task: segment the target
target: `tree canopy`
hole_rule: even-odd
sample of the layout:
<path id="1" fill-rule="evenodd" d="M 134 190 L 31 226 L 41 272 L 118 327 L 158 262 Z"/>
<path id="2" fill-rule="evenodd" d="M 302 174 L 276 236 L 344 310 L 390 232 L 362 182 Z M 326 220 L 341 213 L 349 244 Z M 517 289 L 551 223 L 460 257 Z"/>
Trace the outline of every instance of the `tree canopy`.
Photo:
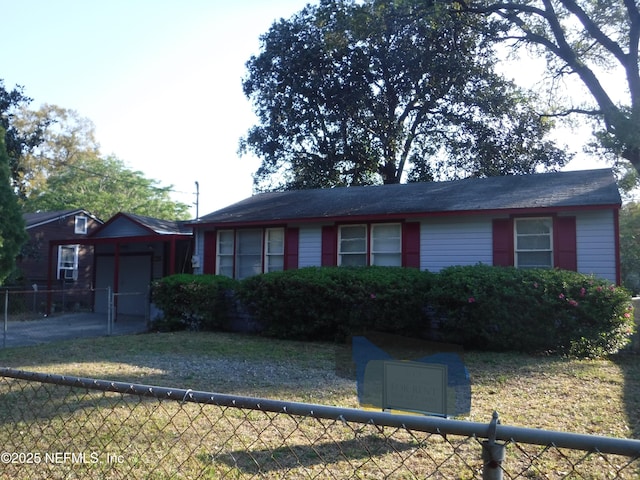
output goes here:
<path id="1" fill-rule="evenodd" d="M 584 0 L 456 0 L 467 12 L 480 13 L 501 21 L 505 26 L 501 39 L 512 42 L 515 47 L 527 47 L 546 58 L 549 76 L 547 86 L 551 89 L 552 109 L 550 113 L 557 116 L 584 114 L 599 121 L 599 126 L 595 132 L 598 144 L 608 152 L 631 162 L 636 170 L 640 170 L 640 66 L 639 62 L 640 18 L 639 3 L 633 0 L 592 1 Z M 576 86 L 570 79 L 577 79 L 578 83 L 586 88 L 587 94 L 579 97 L 572 94 Z M 562 85 L 568 85 L 568 89 L 560 92 Z"/>
<path id="2" fill-rule="evenodd" d="M 290 19 L 277 21 L 261 39 L 261 52 L 247 61 L 247 75 L 243 81 L 244 92 L 252 102 L 259 121 L 241 141 L 240 152 L 253 152 L 263 161 L 255 176 L 256 189 L 309 188 L 449 178 L 523 173 L 562 167 L 568 157 L 546 137 L 553 125 L 536 114 L 526 93 L 494 72 L 496 58 L 492 49 L 492 40 L 497 34 L 493 24 L 468 16 L 437 2 L 376 0 L 357 2 L 345 0 L 322 0 L 318 6 L 308 6 Z"/>
<path id="3" fill-rule="evenodd" d="M 10 183 L 9 157 L 6 150 L 5 143 L 5 130 L 0 125 L 0 283 L 1 285 L 14 268 L 15 264 L 15 259 L 27 237 L 25 228 L 25 224 L 20 211 L 15 194 Z"/>
<path id="4" fill-rule="evenodd" d="M 32 99 L 25 95 L 23 87 L 17 86 L 12 90 L 7 90 L 4 85 L 4 81 L 0 78 L 0 126 L 4 132 L 3 138 L 5 143 L 5 148 L 8 160 L 11 181 L 19 196 L 24 196 L 20 185 L 19 180 L 24 173 L 20 161 L 21 157 L 27 152 L 38 145 L 42 142 L 42 129 L 46 127 L 46 124 L 34 123 L 29 132 L 21 132 L 15 123 L 16 116 L 31 103 Z"/>
<path id="5" fill-rule="evenodd" d="M 640 290 L 640 204 L 636 202 L 631 202 L 624 205 L 620 213 L 620 254 L 621 274 L 622 280 L 624 285 L 636 295 Z"/>
<path id="6" fill-rule="evenodd" d="M 3 138 L 12 148 L 9 158 L 11 184 L 19 199 L 19 204 L 24 212 L 83 208 L 106 220 L 119 211 L 172 220 L 189 219 L 189 205 L 171 200 L 172 186 L 161 187 L 156 180 L 145 178 L 141 172 L 128 169 L 123 162 L 114 156 L 104 157 L 100 152 L 93 123 L 75 111 L 46 103 L 36 110 L 30 108 L 31 99 L 24 95 L 22 86 L 8 92 L 0 79 L 0 123 L 9 127 Z"/>
<path id="7" fill-rule="evenodd" d="M 105 221 L 120 211 L 164 219 L 189 219 L 189 205 L 172 201 L 170 197 L 171 187 L 160 187 L 155 180 L 145 178 L 142 172 L 127 169 L 123 161 L 113 157 L 104 158 L 94 155 L 83 155 L 64 168 L 56 170 L 49 175 L 42 189 L 34 190 L 24 204 L 27 211 L 43 211 L 73 208 L 84 208 Z"/>
<path id="8" fill-rule="evenodd" d="M 38 138 L 37 144 L 25 149 L 16 161 L 17 168 L 14 174 L 14 184 L 20 193 L 21 199 L 27 199 L 35 189 L 41 192 L 45 189 L 49 175 L 69 167 L 82 156 L 100 156 L 99 145 L 95 138 L 95 125 L 88 119 L 80 116 L 78 112 L 53 105 L 45 104 L 36 110 L 32 110 L 25 106 L 19 109 L 13 116 L 12 125 L 21 138 Z"/>

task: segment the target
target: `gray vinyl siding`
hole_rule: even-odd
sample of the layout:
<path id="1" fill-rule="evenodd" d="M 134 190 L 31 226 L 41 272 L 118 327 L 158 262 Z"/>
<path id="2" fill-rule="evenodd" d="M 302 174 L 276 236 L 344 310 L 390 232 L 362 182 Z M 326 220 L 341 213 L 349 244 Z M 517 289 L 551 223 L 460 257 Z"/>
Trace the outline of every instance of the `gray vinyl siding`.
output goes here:
<path id="1" fill-rule="evenodd" d="M 204 233 L 199 230 L 195 230 L 194 240 L 195 244 L 194 257 L 197 257 L 199 261 L 199 266 L 193 268 L 194 274 L 202 274 L 203 272 L 204 254 L 205 250 L 204 237 Z M 208 247 L 211 248 L 211 246 Z"/>
<path id="2" fill-rule="evenodd" d="M 421 269 L 437 272 L 444 268 L 454 265 L 473 265 L 479 263 L 491 265 L 493 256 L 492 247 L 492 217 L 483 216 L 483 217 L 447 217 L 425 219 L 421 224 Z"/>
<path id="3" fill-rule="evenodd" d="M 150 235 L 150 231 L 126 218 L 122 217 L 116 219 L 104 229 L 98 232 L 95 236 L 95 238 L 109 238 L 128 237 Z"/>
<path id="4" fill-rule="evenodd" d="M 612 282 L 616 281 L 615 227 L 614 222 L 614 212 L 610 210 L 595 210 L 597 211 L 581 212 L 576 215 L 577 259 L 578 272 L 592 274 L 598 277 L 607 279 Z"/>
<path id="5" fill-rule="evenodd" d="M 299 249 L 298 264 L 299 268 L 310 267 L 317 267 L 321 266 L 322 238 L 322 227 L 319 225 L 312 225 L 308 226 L 300 227 L 299 232 Z"/>

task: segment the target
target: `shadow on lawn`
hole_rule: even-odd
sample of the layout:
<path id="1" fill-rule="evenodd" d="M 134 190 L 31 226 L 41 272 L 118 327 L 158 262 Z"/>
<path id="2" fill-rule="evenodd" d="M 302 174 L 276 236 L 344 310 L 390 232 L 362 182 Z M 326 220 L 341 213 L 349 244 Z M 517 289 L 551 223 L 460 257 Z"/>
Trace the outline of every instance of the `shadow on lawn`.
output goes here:
<path id="1" fill-rule="evenodd" d="M 383 439 L 377 436 L 367 436 L 361 438 L 339 441 L 331 441 L 318 444 L 306 445 L 283 446 L 278 448 L 248 451 L 249 450 L 240 450 L 201 460 L 210 461 L 219 461 L 231 468 L 237 468 L 244 473 L 255 475 L 301 467 L 308 468 L 317 465 L 333 464 L 341 461 L 354 462 L 367 462 L 372 458 L 391 453 L 397 453 L 415 449 L 417 445 L 395 441 L 391 439 Z"/>
<path id="2" fill-rule="evenodd" d="M 631 431 L 631 437 L 640 440 L 640 355 L 638 352 L 630 353 L 625 352 L 615 356 L 613 360 L 623 373 L 624 377 L 624 400 L 628 426 Z"/>

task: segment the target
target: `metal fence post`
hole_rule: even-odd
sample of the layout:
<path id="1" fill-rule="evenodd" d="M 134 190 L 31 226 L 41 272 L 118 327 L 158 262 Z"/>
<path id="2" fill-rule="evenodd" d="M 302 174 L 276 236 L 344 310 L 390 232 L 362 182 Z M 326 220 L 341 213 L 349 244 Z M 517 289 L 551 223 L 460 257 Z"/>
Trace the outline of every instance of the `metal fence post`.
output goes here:
<path id="1" fill-rule="evenodd" d="M 494 411 L 492 419 L 489 426 L 488 435 L 488 440 L 482 441 L 483 480 L 503 480 L 503 475 L 502 462 L 504 461 L 506 448 L 504 443 L 496 443 L 496 432 L 499 421 L 499 413 Z"/>
<path id="2" fill-rule="evenodd" d="M 3 348 L 6 348 L 7 331 L 8 327 L 8 308 L 9 298 L 8 289 L 5 289 L 5 298 L 4 315 L 3 336 Z"/>

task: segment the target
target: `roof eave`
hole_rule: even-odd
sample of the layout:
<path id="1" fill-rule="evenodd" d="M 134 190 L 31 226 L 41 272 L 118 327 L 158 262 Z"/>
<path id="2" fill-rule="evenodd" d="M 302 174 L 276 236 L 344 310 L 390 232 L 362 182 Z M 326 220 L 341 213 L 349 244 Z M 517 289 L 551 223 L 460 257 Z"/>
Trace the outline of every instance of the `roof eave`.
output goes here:
<path id="1" fill-rule="evenodd" d="M 304 217 L 286 217 L 264 220 L 260 219 L 246 220 L 210 221 L 188 224 L 195 229 L 211 229 L 280 226 L 291 224 L 332 223 L 344 223 L 365 222 L 394 220 L 399 221 L 421 218 L 454 216 L 497 215 L 507 216 L 514 215 L 528 215 L 558 213 L 573 211 L 608 210 L 618 210 L 622 207 L 620 203 L 613 204 L 589 205 L 569 205 L 534 207 L 521 207 L 498 209 L 486 209 L 443 211 L 404 212 L 387 214 L 374 214 Z"/>

